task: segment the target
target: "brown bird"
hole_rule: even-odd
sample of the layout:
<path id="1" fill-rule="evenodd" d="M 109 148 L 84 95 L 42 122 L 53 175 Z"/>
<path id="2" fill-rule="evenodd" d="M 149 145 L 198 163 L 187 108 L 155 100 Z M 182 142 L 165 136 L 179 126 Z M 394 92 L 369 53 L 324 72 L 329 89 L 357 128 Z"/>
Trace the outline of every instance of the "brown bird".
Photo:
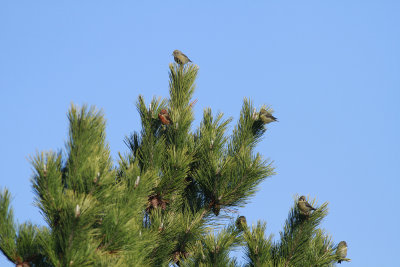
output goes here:
<path id="1" fill-rule="evenodd" d="M 169 125 L 171 121 L 170 117 L 166 109 L 162 109 L 158 115 L 159 119 L 160 119 L 162 124 L 165 125 Z"/>
<path id="2" fill-rule="evenodd" d="M 179 65 L 183 65 L 189 62 L 192 62 L 187 56 L 180 51 L 178 50 L 174 50 L 172 56 L 173 54 L 175 62 L 179 64 Z"/>
<path id="3" fill-rule="evenodd" d="M 266 110 L 267 109 L 262 108 L 259 113 L 259 117 L 261 121 L 265 124 L 266 124 L 277 121 L 277 118 L 272 115 L 271 113 Z"/>
<path id="4" fill-rule="evenodd" d="M 243 231 L 246 226 L 247 228 L 247 222 L 245 216 L 241 216 L 237 218 L 236 222 L 236 226 L 239 230 Z"/>
<path id="5" fill-rule="evenodd" d="M 339 258 L 338 263 L 341 263 L 342 261 L 342 259 L 346 258 L 347 254 L 347 243 L 345 241 L 341 241 L 338 245 L 337 248 L 336 253 Z"/>
<path id="6" fill-rule="evenodd" d="M 305 215 L 309 215 L 311 210 L 317 210 L 309 204 L 306 200 L 305 196 L 301 196 L 299 199 L 297 204 L 299 209 L 301 213 L 301 214 Z"/>

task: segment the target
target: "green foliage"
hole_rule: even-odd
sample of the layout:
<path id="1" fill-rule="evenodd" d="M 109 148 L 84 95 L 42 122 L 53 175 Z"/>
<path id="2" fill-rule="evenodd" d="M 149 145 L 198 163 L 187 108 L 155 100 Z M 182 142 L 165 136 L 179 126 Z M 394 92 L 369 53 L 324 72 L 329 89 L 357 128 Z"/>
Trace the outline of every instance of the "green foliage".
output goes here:
<path id="1" fill-rule="evenodd" d="M 13 211 L 10 207 L 10 202 L 11 196 L 7 189 L 4 190 L 0 195 L 0 247 L 3 253 L 10 261 L 15 262 L 17 257 L 16 252 L 16 247 L 15 240 L 17 236 L 14 221 Z"/>
<path id="2" fill-rule="evenodd" d="M 192 256 L 188 260 L 184 262 L 183 266 L 238 266 L 236 260 L 229 257 L 229 253 L 233 250 L 242 245 L 242 239 L 239 234 L 240 232 L 233 225 L 229 225 L 229 226 L 223 229 L 217 234 L 211 231 L 207 234 L 201 239 L 196 242 L 189 247 L 189 251 L 191 251 Z"/>
<path id="3" fill-rule="evenodd" d="M 48 233 L 46 228 L 40 228 L 29 223 L 26 223 L 16 226 L 14 222 L 13 213 L 12 209 L 10 207 L 10 201 L 11 197 L 7 189 L 0 193 L 0 248 L 2 252 L 7 258 L 7 259 L 16 264 L 31 263 L 35 266 L 51 266 L 47 260 L 45 252 L 43 248 L 43 244 L 41 241 L 47 237 Z"/>
<path id="4" fill-rule="evenodd" d="M 317 227 L 327 214 L 327 203 L 323 204 L 309 216 L 300 215 L 295 202 L 278 241 L 273 241 L 272 236 L 266 237 L 266 223 L 260 222 L 250 227 L 244 224 L 237 227 L 233 222 L 221 229 L 222 219 L 233 219 L 237 207 L 243 207 L 255 193 L 259 184 L 274 173 L 272 165 L 253 149 L 266 133 L 266 122 L 262 120 L 250 100 L 244 99 L 239 119 L 230 136 L 227 131 L 232 118 L 224 119 L 222 112 L 215 115 L 206 107 L 199 127 L 192 132 L 194 116 L 192 99 L 198 67 L 192 64 L 182 65 L 170 64 L 169 100 L 153 98 L 148 106 L 140 95 L 136 105 L 140 116 L 142 129 L 125 138 L 129 152 L 119 156 L 114 167 L 106 140 L 104 115 L 93 107 L 84 106 L 80 108 L 72 105 L 68 114 L 69 124 L 69 134 L 65 152 L 42 152 L 31 158 L 34 172 L 31 182 L 35 195 L 35 202 L 47 225 L 40 228 L 29 223 L 15 224 L 10 203 L 10 195 L 6 189 L 0 193 L 0 250 L 13 263 L 34 266 L 240 266 L 235 258 L 229 257 L 232 251 L 244 249 L 246 266 L 330 266 L 337 258 L 331 238 Z M 272 109 L 262 106 L 267 112 L 272 113 Z"/>
<path id="5" fill-rule="evenodd" d="M 273 248 L 272 235 L 265 239 L 266 223 L 258 221 L 256 225 L 252 227 L 251 231 L 248 229 L 246 229 L 243 235 L 245 241 L 246 261 L 248 262 L 248 266 L 273 266 L 274 261 L 273 252 Z"/>

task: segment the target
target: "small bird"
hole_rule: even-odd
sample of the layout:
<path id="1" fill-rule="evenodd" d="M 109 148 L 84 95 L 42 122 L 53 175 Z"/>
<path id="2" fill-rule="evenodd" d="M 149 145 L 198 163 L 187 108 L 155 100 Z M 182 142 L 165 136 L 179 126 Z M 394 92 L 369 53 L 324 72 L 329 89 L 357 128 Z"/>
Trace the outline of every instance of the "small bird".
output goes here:
<path id="1" fill-rule="evenodd" d="M 309 215 L 311 210 L 317 210 L 309 204 L 306 200 L 305 196 L 301 196 L 298 201 L 298 207 L 301 213 L 301 214 L 305 215 Z"/>
<path id="2" fill-rule="evenodd" d="M 179 64 L 179 65 L 183 65 L 189 62 L 192 62 L 187 56 L 180 51 L 178 50 L 174 50 L 172 56 L 173 54 L 175 62 Z"/>
<path id="3" fill-rule="evenodd" d="M 158 115 L 159 119 L 160 119 L 162 124 L 165 125 L 169 125 L 171 121 L 170 117 L 166 109 L 162 109 Z"/>
<path id="4" fill-rule="evenodd" d="M 241 216 L 237 218 L 236 222 L 236 226 L 239 230 L 243 231 L 246 226 L 247 228 L 247 222 L 245 216 Z"/>
<path id="5" fill-rule="evenodd" d="M 277 118 L 275 117 L 265 109 L 263 108 L 262 108 L 259 113 L 259 117 L 261 121 L 265 124 L 266 124 L 277 121 Z"/>
<path id="6" fill-rule="evenodd" d="M 339 258 L 340 256 L 340 260 L 338 260 L 338 263 L 341 263 L 343 258 L 346 258 L 347 254 L 347 243 L 345 241 L 341 241 L 338 245 L 337 248 L 336 253 Z"/>

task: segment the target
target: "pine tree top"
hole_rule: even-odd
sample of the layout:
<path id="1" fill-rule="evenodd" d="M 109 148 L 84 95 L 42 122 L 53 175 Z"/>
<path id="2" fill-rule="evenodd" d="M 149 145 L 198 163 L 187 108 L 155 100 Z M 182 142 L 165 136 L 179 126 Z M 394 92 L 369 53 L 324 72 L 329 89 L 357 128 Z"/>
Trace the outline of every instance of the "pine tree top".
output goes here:
<path id="1" fill-rule="evenodd" d="M 35 202 L 46 222 L 46 227 L 38 227 L 29 223 L 15 224 L 10 204 L 10 193 L 6 190 L 0 193 L 0 249 L 7 258 L 18 266 L 167 266 L 172 264 L 179 266 L 239 266 L 238 260 L 230 257 L 231 250 L 244 248 L 246 266 L 331 266 L 336 260 L 346 261 L 342 253 L 338 254 L 330 236 L 317 227 L 327 214 L 327 203 L 317 206 L 315 211 L 303 213 L 297 199 L 280 234 L 280 241 L 273 242 L 271 235 L 266 237 L 266 223 L 249 224 L 243 216 L 238 217 L 236 211 L 238 207 L 243 207 L 256 192 L 259 184 L 274 173 L 273 165 L 254 150 L 267 131 L 266 125 L 276 121 L 271 108 L 263 105 L 258 111 L 249 99 L 244 99 L 239 118 L 231 133 L 227 130 L 232 118 L 225 119 L 222 113 L 213 114 L 210 108 L 205 108 L 201 122 L 197 128 L 193 125 L 194 117 L 193 106 L 197 100 L 192 100 L 198 69 L 197 65 L 188 62 L 169 65 L 169 99 L 153 98 L 147 106 L 143 97 L 139 96 L 137 106 L 141 121 L 141 129 L 126 137 L 125 142 L 130 151 L 124 155 L 120 154 L 116 163 L 112 162 L 105 132 L 106 123 L 102 112 L 92 107 L 84 106 L 80 108 L 72 105 L 68 114 L 69 132 L 65 152 L 41 152 L 31 158 L 34 172 L 31 182 L 35 195 Z M 224 226 L 222 219 L 228 219 L 229 223 Z"/>

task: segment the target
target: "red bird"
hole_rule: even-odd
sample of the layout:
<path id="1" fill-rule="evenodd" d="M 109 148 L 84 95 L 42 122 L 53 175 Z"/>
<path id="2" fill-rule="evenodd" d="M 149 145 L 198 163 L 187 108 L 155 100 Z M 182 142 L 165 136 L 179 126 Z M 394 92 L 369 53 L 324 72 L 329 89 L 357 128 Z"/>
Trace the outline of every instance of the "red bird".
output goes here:
<path id="1" fill-rule="evenodd" d="M 165 125 L 169 125 L 171 121 L 168 113 L 166 109 L 162 109 L 158 115 L 159 119 L 160 119 L 162 124 Z"/>

